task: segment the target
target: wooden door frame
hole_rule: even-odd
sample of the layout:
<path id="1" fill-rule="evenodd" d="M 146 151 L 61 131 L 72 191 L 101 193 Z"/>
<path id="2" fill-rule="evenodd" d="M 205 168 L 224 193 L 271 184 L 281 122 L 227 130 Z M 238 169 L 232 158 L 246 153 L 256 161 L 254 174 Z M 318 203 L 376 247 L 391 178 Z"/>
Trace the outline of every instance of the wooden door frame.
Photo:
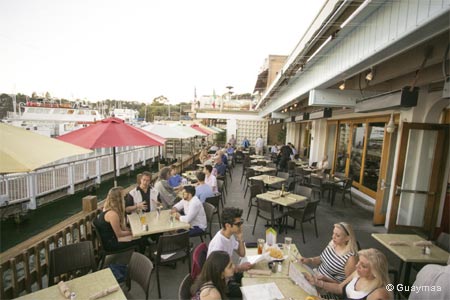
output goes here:
<path id="1" fill-rule="evenodd" d="M 398 154 L 397 161 L 397 172 L 393 176 L 395 177 L 393 189 L 393 195 L 388 228 L 388 232 L 392 232 L 398 230 L 412 230 L 425 231 L 429 237 L 432 237 L 436 228 L 436 224 L 432 221 L 437 219 L 441 193 L 440 187 L 444 178 L 443 174 L 445 170 L 446 162 L 446 157 L 443 153 L 447 153 L 449 144 L 448 137 L 448 126 L 440 124 L 414 123 L 404 122 L 402 127 Z M 424 227 L 396 225 L 400 199 L 400 195 L 396 195 L 397 186 L 402 186 L 403 173 L 406 159 L 406 152 L 409 134 L 410 129 L 427 130 L 438 130 L 438 133 L 435 150 L 432 169 L 432 173 L 429 185 L 429 191 L 436 190 L 435 195 L 429 195 L 426 202 L 425 212 L 431 211 L 431 214 L 424 213 Z"/>

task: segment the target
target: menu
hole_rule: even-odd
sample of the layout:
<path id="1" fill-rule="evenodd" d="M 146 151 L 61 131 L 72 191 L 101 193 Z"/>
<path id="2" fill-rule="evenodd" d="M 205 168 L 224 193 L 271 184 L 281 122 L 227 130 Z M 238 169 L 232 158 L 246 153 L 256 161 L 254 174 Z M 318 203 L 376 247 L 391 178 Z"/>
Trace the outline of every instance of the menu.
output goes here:
<path id="1" fill-rule="evenodd" d="M 240 287 L 242 292 L 243 300 L 250 300 L 254 299 L 263 300 L 284 299 L 283 295 L 276 284 L 272 282 L 273 283 L 258 284 Z"/>
<path id="2" fill-rule="evenodd" d="M 306 292 L 310 295 L 318 296 L 318 294 L 316 288 L 310 284 L 303 274 L 302 272 L 301 272 L 296 268 L 294 263 L 289 264 L 289 272 L 288 274 L 291 279 L 295 284 L 299 286 Z"/>

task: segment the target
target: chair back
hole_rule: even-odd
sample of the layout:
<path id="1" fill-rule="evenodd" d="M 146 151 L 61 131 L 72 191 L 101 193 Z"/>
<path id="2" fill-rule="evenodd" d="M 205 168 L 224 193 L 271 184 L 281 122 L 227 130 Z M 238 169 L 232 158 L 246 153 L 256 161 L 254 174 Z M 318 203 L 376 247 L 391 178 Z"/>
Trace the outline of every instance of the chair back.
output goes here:
<path id="1" fill-rule="evenodd" d="M 317 162 L 312 162 L 311 165 L 311 167 L 316 167 L 317 166 Z"/>
<path id="2" fill-rule="evenodd" d="M 179 252 L 185 252 L 185 256 L 189 257 L 190 261 L 189 231 L 182 231 L 184 232 L 168 235 L 164 235 L 160 236 L 157 247 L 157 251 L 155 259 L 155 264 L 160 264 L 162 260 L 161 255 L 174 253 Z M 180 256 L 175 257 L 178 259 Z"/>
<path id="3" fill-rule="evenodd" d="M 258 210 L 271 214 L 273 213 L 273 207 L 272 202 L 263 200 L 258 198 L 257 203 Z"/>
<path id="4" fill-rule="evenodd" d="M 138 252 L 133 252 L 128 266 L 127 281 L 127 285 L 128 289 L 131 289 L 131 281 L 134 281 L 144 290 L 146 297 L 145 299 L 148 299 L 150 281 L 153 268 L 153 264 L 150 259 L 146 256 Z"/>
<path id="5" fill-rule="evenodd" d="M 95 272 L 97 269 L 94 255 L 93 246 L 91 241 L 84 241 L 52 249 L 49 254 L 48 286 L 51 286 L 55 284 L 54 277 L 64 274 L 68 274 L 68 278 L 83 276 L 91 271 Z"/>
<path id="6" fill-rule="evenodd" d="M 325 174 L 330 174 L 331 170 L 332 169 L 324 169 L 323 172 Z"/>
<path id="7" fill-rule="evenodd" d="M 205 199 L 205 203 L 207 203 L 211 204 L 218 210 L 219 210 L 220 200 L 220 194 L 218 194 L 214 196 L 208 197 Z"/>
<path id="8" fill-rule="evenodd" d="M 213 215 L 217 212 L 218 214 L 218 210 L 213 204 L 206 202 L 203 205 L 204 208 L 207 221 L 207 228 L 205 231 L 205 235 L 208 234 L 210 235 L 210 239 L 212 235 L 212 223 Z"/>
<path id="9" fill-rule="evenodd" d="M 343 189 L 345 190 L 349 190 L 351 189 L 353 180 L 350 178 L 348 178 L 344 180 L 344 182 Z"/>
<path id="10" fill-rule="evenodd" d="M 277 177 L 282 177 L 280 178 L 288 179 L 289 177 L 289 173 L 285 172 L 278 172 L 277 175 Z"/>
<path id="11" fill-rule="evenodd" d="M 308 202 L 304 210 L 303 214 L 303 218 L 302 222 L 303 222 L 315 219 L 316 215 L 316 211 L 319 201 L 310 201 L 312 202 Z"/>
<path id="12" fill-rule="evenodd" d="M 192 275 L 188 273 L 184 278 L 181 283 L 179 287 L 178 294 L 178 299 L 181 300 L 191 300 L 192 297 L 190 289 L 194 281 L 191 276 Z"/>
<path id="13" fill-rule="evenodd" d="M 309 199 L 311 199 L 312 193 L 312 189 L 306 186 L 298 185 L 297 185 L 294 190 L 294 193 L 308 198 Z"/>
<path id="14" fill-rule="evenodd" d="M 266 166 L 267 164 L 267 162 L 262 160 L 258 160 L 256 164 L 258 166 Z"/>
<path id="15" fill-rule="evenodd" d="M 254 177 L 255 175 L 255 171 L 252 169 L 247 169 L 246 172 L 246 178 L 249 179 L 250 177 Z"/>
<path id="16" fill-rule="evenodd" d="M 276 166 L 277 168 L 276 163 L 272 162 L 269 163 L 268 162 L 266 166 L 272 168 L 276 168 Z"/>
<path id="17" fill-rule="evenodd" d="M 317 176 L 311 175 L 310 178 L 310 182 L 312 186 L 317 187 L 321 187 L 322 185 L 322 180 L 321 178 Z"/>
<path id="18" fill-rule="evenodd" d="M 252 184 L 250 187 L 250 197 L 251 199 L 255 197 L 256 197 L 256 195 L 264 193 L 264 185 L 263 181 L 259 180 L 254 180 L 253 179 Z M 261 184 L 262 182 L 262 186 Z"/>
<path id="19" fill-rule="evenodd" d="M 294 169 L 295 171 L 296 165 L 295 161 L 290 160 L 289 162 L 288 160 L 288 171 L 292 171 L 293 173 Z"/>
<path id="20" fill-rule="evenodd" d="M 192 280 L 195 280 L 196 278 L 200 273 L 202 269 L 203 265 L 206 260 L 207 257 L 208 247 L 205 242 L 201 242 L 194 250 L 193 255 L 192 257 L 193 261 L 191 272 L 191 276 Z"/>
<path id="21" fill-rule="evenodd" d="M 438 237 L 436 241 L 437 246 L 438 246 L 448 252 L 450 251 L 450 236 L 448 233 L 442 232 L 441 232 Z"/>

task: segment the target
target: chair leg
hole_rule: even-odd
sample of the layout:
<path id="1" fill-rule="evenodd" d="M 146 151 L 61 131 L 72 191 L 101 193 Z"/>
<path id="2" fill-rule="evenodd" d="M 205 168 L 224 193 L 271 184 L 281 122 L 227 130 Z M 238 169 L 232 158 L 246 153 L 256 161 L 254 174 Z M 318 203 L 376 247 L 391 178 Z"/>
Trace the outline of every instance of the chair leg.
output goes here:
<path id="1" fill-rule="evenodd" d="M 254 233 L 255 229 L 258 216 L 258 211 L 257 214 L 255 218 L 254 227 L 253 228 L 252 235 L 254 235 Z"/>
<path id="2" fill-rule="evenodd" d="M 251 211 L 252 206 L 250 203 L 247 216 L 246 220 L 248 221 L 249 216 Z M 251 199 L 250 200 L 251 202 Z"/>
<path id="3" fill-rule="evenodd" d="M 160 266 L 156 265 L 156 271 L 157 281 L 158 295 L 159 299 L 161 299 L 161 295 L 160 280 L 159 271 L 159 267 Z"/>
<path id="4" fill-rule="evenodd" d="M 314 224 L 315 228 L 316 238 L 318 238 L 318 231 L 317 227 L 316 218 L 314 218 Z"/>
<path id="5" fill-rule="evenodd" d="M 244 197 L 245 199 L 247 192 L 248 188 L 248 184 L 245 189 Z"/>
<path id="6" fill-rule="evenodd" d="M 305 239 L 303 227 L 303 222 L 300 222 L 301 230 L 302 233 L 303 243 L 305 243 Z"/>

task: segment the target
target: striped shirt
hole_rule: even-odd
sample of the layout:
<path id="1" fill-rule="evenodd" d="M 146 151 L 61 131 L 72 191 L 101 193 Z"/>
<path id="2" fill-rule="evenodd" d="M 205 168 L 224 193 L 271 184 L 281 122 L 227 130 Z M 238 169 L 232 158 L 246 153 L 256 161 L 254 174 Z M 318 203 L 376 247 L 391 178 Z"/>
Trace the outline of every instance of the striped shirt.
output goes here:
<path id="1" fill-rule="evenodd" d="M 319 273 L 328 277 L 340 283 L 340 282 L 344 281 L 346 277 L 345 272 L 345 266 L 347 262 L 350 257 L 356 255 L 351 252 L 344 254 L 346 255 L 341 255 L 337 254 L 333 246 L 329 244 L 320 255 L 321 263 L 318 269 Z"/>

